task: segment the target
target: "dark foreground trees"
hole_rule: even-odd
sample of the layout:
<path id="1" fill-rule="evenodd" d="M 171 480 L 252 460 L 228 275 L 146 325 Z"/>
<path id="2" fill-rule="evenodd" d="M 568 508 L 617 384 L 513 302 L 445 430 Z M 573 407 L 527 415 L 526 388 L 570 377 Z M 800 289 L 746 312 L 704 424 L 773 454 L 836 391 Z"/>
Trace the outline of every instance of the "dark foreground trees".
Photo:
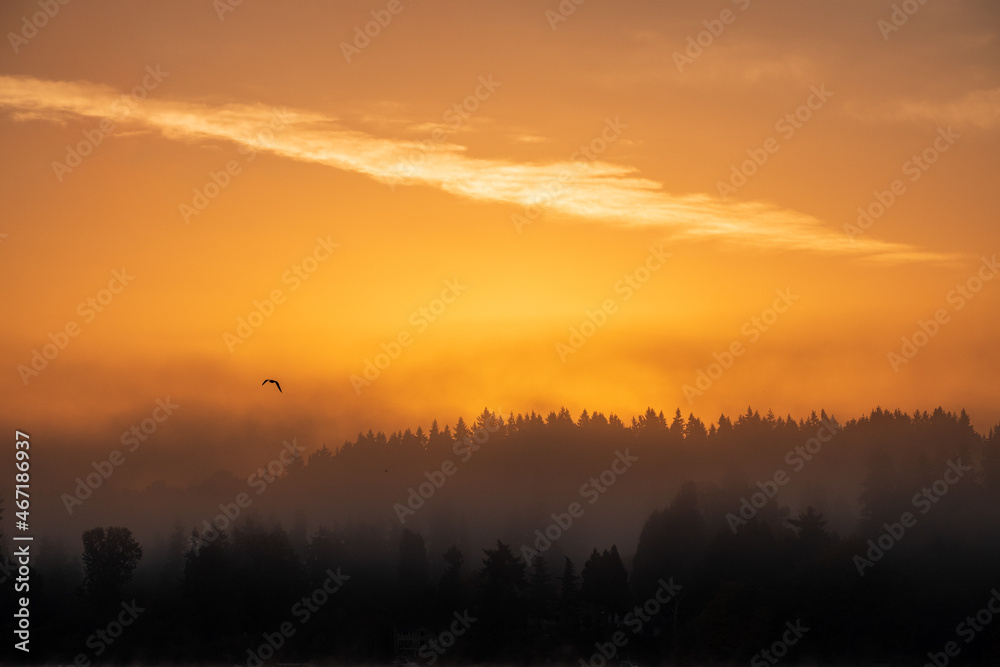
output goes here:
<path id="1" fill-rule="evenodd" d="M 1000 639 L 1000 583 L 1000 434 L 975 435 L 964 416 L 942 412 L 909 414 L 880 411 L 838 427 L 837 437 L 807 458 L 796 449 L 831 419 L 822 413 L 799 422 L 749 411 L 734 421 L 722 417 L 714 425 L 649 411 L 630 426 L 595 412 L 575 423 L 566 413 L 505 419 L 475 456 L 497 476 L 508 466 L 539 484 L 559 484 L 559 476 L 538 474 L 544 448 L 580 454 L 555 457 L 558 464 L 572 469 L 566 499 L 575 498 L 579 467 L 588 475 L 606 465 L 615 449 L 631 448 L 646 472 L 628 471 L 612 490 L 628 498 L 640 474 L 689 476 L 640 517 L 631 545 L 596 539 L 570 546 L 614 499 L 611 491 L 530 563 L 519 553 L 539 521 L 506 521 L 485 543 L 452 541 L 462 530 L 443 531 L 437 507 L 481 519 L 483 507 L 452 502 L 472 468 L 449 481 L 418 515 L 427 523 L 400 526 L 389 501 L 381 504 L 384 522 L 332 520 L 311 526 L 307 538 L 291 539 L 281 522 L 249 513 L 215 540 L 190 539 L 181 562 L 164 556 L 152 567 L 127 528 L 98 528 L 85 532 L 80 574 L 52 548 L 39 578 L 37 629 L 50 661 L 69 665 L 81 653 L 88 661 L 209 662 L 249 665 L 333 661 L 386 664 L 401 655 L 425 664 L 500 661 L 590 663 L 601 646 L 614 653 L 608 665 L 626 658 L 637 663 L 751 663 L 796 628 L 795 645 L 779 646 L 783 662 L 923 664 L 955 641 L 963 664 L 996 664 Z M 325 453 L 294 473 L 296 484 L 318 490 L 342 468 L 384 460 L 411 461 L 418 477 L 428 468 L 422 456 L 445 457 L 455 443 L 452 430 L 435 426 L 428 434 L 368 435 L 335 454 Z M 846 525 L 828 489 L 804 503 L 788 497 L 775 471 L 791 476 L 833 469 L 843 479 L 856 520 Z M 105 597 L 116 603 L 133 599 L 146 611 L 98 655 L 87 639 L 117 618 L 91 603 Z M 720 454 L 764 461 L 748 476 L 697 465 Z M 473 437 L 464 421 L 453 432 Z M 577 466 L 588 455 L 597 466 Z"/>
<path id="2" fill-rule="evenodd" d="M 114 603 L 120 598 L 122 589 L 131 579 L 134 571 L 143 555 L 143 550 L 133 537 L 130 529 L 123 527 L 95 527 L 83 533 L 83 553 L 81 558 L 84 571 L 83 594 L 88 598 L 103 606 Z"/>

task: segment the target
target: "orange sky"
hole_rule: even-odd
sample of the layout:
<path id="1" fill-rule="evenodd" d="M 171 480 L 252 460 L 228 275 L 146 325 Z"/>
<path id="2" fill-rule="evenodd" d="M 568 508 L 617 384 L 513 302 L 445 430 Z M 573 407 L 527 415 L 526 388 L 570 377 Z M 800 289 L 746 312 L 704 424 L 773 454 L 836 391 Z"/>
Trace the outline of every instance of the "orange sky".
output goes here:
<path id="1" fill-rule="evenodd" d="M 558 22 L 554 2 L 461 3 L 428 1 L 374 2 L 111 3 L 69 1 L 32 31 L 36 2 L 7 2 L 0 12 L 0 132 L 4 214 L 0 222 L 2 420 L 12 428 L 93 434 L 109 448 L 164 395 L 182 404 L 177 422 L 312 424 L 307 431 L 334 444 L 368 427 L 391 429 L 497 410 L 601 409 L 628 417 L 650 406 L 713 418 L 753 407 L 801 417 L 821 407 L 848 418 L 874 407 L 967 410 L 980 431 L 1000 421 L 997 341 L 1000 283 L 987 262 L 1000 251 L 997 192 L 1000 116 L 1000 9 L 988 2 L 930 2 L 893 30 L 891 2 L 585 2 Z M 943 323 L 910 360 L 894 369 L 891 357 L 938 310 Z M 683 390 L 736 343 L 743 352 L 699 396 Z M 277 290 L 280 304 L 238 345 L 225 337 Z M 350 379 L 401 335 L 409 341 L 369 385 Z M 80 327 L 36 376 L 24 369 L 68 324 Z M 860 234 L 844 229 L 877 199 L 893 203 Z M 601 325 L 571 354 L 571 332 L 606 304 Z M 345 48 L 374 16 L 386 22 L 363 48 Z M 774 321 L 767 311 L 785 289 L 798 297 Z M 183 429 L 166 425 L 160 446 L 180 446 Z M 122 268 L 132 279 L 101 295 Z M 258 385 L 266 376 L 280 379 L 284 393 Z M 254 438 L 249 425 L 219 437 Z M 951 292 L 971 279 L 970 297 Z M 101 313 L 85 303 L 104 297 Z"/>

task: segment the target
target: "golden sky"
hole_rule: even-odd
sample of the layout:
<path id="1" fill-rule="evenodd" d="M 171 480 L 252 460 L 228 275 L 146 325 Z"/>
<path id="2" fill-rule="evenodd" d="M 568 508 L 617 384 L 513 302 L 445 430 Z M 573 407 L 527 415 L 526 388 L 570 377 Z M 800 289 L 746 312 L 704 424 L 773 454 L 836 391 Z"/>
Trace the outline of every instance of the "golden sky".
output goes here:
<path id="1" fill-rule="evenodd" d="M 990 1 L 928 2 L 908 16 L 888 2 L 542 2 L 466 3 L 424 0 L 273 3 L 210 0 L 146 3 L 6 2 L 0 12 L 5 41 L 0 50 L 0 180 L 3 184 L 0 254 L 3 423 L 11 427 L 94 434 L 110 447 L 166 395 L 183 406 L 158 437 L 167 449 L 211 422 L 224 440 L 260 437 L 254 425 L 280 423 L 335 444 L 369 427 L 388 430 L 475 415 L 485 406 L 505 412 L 596 409 L 629 417 L 649 406 L 714 418 L 752 407 L 800 417 L 822 407 L 846 419 L 875 407 L 967 410 L 980 431 L 1000 421 L 997 252 L 1000 9 Z"/>

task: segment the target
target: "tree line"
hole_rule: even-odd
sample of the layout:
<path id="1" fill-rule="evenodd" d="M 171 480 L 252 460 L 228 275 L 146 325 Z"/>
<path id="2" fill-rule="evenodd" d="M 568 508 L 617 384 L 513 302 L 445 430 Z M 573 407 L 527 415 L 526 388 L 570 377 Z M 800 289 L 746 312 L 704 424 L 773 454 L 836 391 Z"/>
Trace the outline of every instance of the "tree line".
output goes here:
<path id="1" fill-rule="evenodd" d="M 322 509 L 323 494 L 317 492 L 290 520 L 251 511 L 209 541 L 195 525 L 176 525 L 155 548 L 139 544 L 129 527 L 88 527 L 77 545 L 41 544 L 32 593 L 33 626 L 39 639 L 31 659 L 83 666 L 98 662 L 270 664 L 325 660 L 387 664 L 402 658 L 419 662 L 547 661 L 570 664 L 666 663 L 770 661 L 830 663 L 868 661 L 920 663 L 959 651 L 963 664 L 993 664 L 1000 653 L 1000 620 L 989 611 L 1000 577 L 1000 427 L 977 435 L 965 414 L 876 411 L 842 424 L 822 412 L 800 422 L 752 412 L 713 423 L 648 411 L 627 425 L 612 415 L 559 413 L 502 418 L 486 411 L 469 426 L 390 434 L 365 434 L 333 451 L 322 447 L 288 470 L 283 485 L 314 490 L 336 478 L 337 467 L 414 461 L 414 470 L 454 454 L 456 444 L 475 442 L 476 429 L 492 429 L 481 450 L 498 469 L 518 463 L 527 480 L 514 494 L 546 483 L 531 462 L 566 455 L 565 447 L 604 454 L 628 447 L 652 477 L 666 461 L 685 475 L 666 499 L 644 515 L 626 553 L 599 531 L 587 549 L 554 548 L 527 558 L 521 548 L 539 522 L 529 519 L 471 547 L 468 539 L 443 542 L 437 513 L 402 526 L 383 501 L 383 520 L 305 520 Z M 806 442 L 826 424 L 835 434 L 810 463 L 854 489 L 853 522 L 846 531 L 831 529 L 824 503 L 787 503 L 775 472 L 798 474 L 783 454 Z M 709 454 L 739 450 L 744 458 L 765 461 L 736 473 L 725 465 L 705 466 Z M 619 506 L 642 505 L 626 487 Z M 474 513 L 477 507 L 453 508 L 444 488 L 438 505 Z"/>

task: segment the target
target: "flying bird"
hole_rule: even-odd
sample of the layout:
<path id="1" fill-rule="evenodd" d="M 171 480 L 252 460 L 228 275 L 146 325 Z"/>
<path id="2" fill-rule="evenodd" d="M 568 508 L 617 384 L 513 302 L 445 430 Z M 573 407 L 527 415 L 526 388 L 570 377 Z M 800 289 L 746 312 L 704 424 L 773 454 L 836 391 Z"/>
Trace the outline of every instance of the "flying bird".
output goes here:
<path id="1" fill-rule="evenodd" d="M 280 385 L 276 380 L 270 379 L 266 379 L 262 384 L 261 386 L 269 382 L 274 383 L 277 387 L 279 391 L 279 392 L 283 393 L 281 389 Z"/>

